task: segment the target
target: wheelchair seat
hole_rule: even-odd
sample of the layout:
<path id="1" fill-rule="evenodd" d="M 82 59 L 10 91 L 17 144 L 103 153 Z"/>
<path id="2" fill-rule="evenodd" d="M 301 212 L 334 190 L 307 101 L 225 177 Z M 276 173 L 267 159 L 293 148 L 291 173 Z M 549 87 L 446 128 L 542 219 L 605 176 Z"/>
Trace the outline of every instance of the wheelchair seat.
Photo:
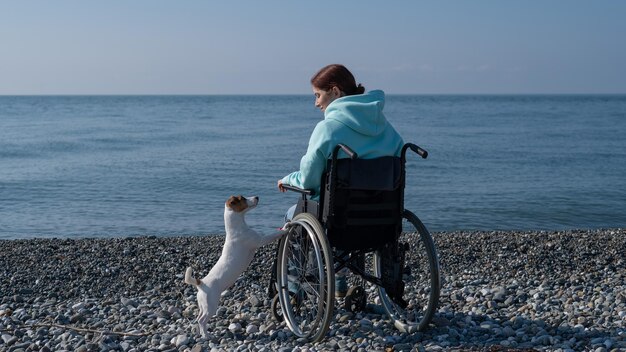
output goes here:
<path id="1" fill-rule="evenodd" d="M 334 166 L 332 160 L 328 161 L 327 172 L 323 175 L 322 180 L 318 218 L 327 231 L 327 235 L 331 246 L 340 250 L 375 250 L 385 245 L 396 240 L 402 231 L 402 218 L 404 186 L 403 181 L 403 164 L 400 157 L 388 156 L 371 159 L 337 159 Z"/>

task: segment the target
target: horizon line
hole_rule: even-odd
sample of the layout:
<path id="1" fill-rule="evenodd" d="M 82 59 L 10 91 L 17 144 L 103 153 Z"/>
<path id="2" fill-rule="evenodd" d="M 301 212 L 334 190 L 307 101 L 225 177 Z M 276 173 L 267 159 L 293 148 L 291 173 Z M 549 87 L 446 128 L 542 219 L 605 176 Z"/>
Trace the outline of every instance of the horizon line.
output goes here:
<path id="1" fill-rule="evenodd" d="M 43 97 L 47 96 L 52 97 L 59 97 L 64 96 L 68 97 L 75 96 L 75 97 L 82 96 L 136 96 L 308 96 L 312 93 L 43 93 L 41 94 L 0 94 L 0 97 Z M 626 95 L 626 92 L 579 93 L 568 93 L 564 92 L 558 93 L 470 93 L 384 93 L 388 96 L 584 96 L 615 96 Z"/>

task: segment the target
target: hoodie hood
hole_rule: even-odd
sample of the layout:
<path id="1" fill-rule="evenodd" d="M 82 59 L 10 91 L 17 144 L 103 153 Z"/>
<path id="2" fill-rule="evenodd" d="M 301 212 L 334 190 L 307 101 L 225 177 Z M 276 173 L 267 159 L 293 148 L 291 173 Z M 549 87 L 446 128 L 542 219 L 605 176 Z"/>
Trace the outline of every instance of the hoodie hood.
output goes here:
<path id="1" fill-rule="evenodd" d="M 382 111 L 384 106 L 385 96 L 383 90 L 374 90 L 363 94 L 347 96 L 339 98 L 330 103 L 325 110 L 325 119 L 337 121 L 347 126 L 358 133 L 368 136 L 377 136 L 386 129 L 387 121 Z"/>

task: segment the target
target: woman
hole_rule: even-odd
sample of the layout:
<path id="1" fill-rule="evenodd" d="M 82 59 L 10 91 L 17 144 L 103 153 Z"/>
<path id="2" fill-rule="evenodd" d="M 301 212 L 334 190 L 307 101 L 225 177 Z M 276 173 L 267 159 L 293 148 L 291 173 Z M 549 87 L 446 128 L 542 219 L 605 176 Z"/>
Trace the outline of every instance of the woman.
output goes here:
<path id="1" fill-rule="evenodd" d="M 346 144 L 356 152 L 360 158 L 368 159 L 386 156 L 399 156 L 404 143 L 399 134 L 386 119 L 382 111 L 384 104 L 384 91 L 376 90 L 365 93 L 365 89 L 361 84 L 357 85 L 354 76 L 344 65 L 333 64 L 325 67 L 312 77 L 311 82 L 316 105 L 324 114 L 324 119 L 317 124 L 311 136 L 306 154 L 302 157 L 299 170 L 288 175 L 278 181 L 278 187 L 281 192 L 285 192 L 284 184 L 315 190 L 315 194 L 311 199 L 315 200 L 319 198 L 321 178 L 334 147 L 339 143 Z M 347 291 L 346 270 L 336 273 L 336 296 L 341 297 L 345 296 Z M 293 218 L 296 206 L 295 205 L 287 211 L 286 220 Z"/>
<path id="2" fill-rule="evenodd" d="M 380 90 L 376 90 L 365 93 L 365 89 L 361 84 L 357 85 L 354 76 L 344 65 L 333 64 L 325 67 L 312 77 L 311 81 L 313 92 L 316 98 L 315 104 L 324 114 L 324 119 L 317 124 L 311 136 L 306 154 L 302 158 L 300 164 L 300 170 L 290 174 L 278 181 L 278 187 L 281 192 L 286 191 L 282 185 L 286 184 L 305 189 L 313 189 L 316 195 L 311 198 L 315 200 L 319 197 L 319 190 L 321 183 L 321 177 L 334 147 L 339 143 L 346 144 L 356 152 L 360 158 L 369 159 L 389 155 L 399 156 L 404 143 L 399 134 L 386 119 L 382 111 L 385 99 L 384 92 Z"/>

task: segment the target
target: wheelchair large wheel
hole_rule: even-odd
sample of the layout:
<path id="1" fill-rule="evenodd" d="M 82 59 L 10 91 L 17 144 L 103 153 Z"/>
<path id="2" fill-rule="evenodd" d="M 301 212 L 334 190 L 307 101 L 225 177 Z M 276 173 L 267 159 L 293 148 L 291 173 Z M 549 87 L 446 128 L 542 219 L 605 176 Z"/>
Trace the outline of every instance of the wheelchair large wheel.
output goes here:
<path id="1" fill-rule="evenodd" d="M 318 220 L 309 213 L 301 213 L 294 217 L 287 235 L 283 237 L 279 243 L 277 274 L 278 294 L 283 316 L 289 329 L 299 338 L 305 338 L 312 342 L 322 341 L 327 331 L 332 317 L 334 302 L 334 270 L 332 252 L 324 231 Z"/>
<path id="2" fill-rule="evenodd" d="M 402 275 L 405 287 L 402 297 L 405 302 L 400 302 L 391 298 L 383 287 L 377 287 L 381 303 L 396 328 L 402 332 L 412 333 L 416 331 L 421 331 L 427 328 L 434 315 L 438 305 L 440 290 L 440 283 L 439 264 L 433 239 L 429 232 L 419 219 L 409 211 L 405 210 L 403 214 L 403 233 L 399 239 L 399 245 L 406 247 L 404 271 Z M 374 276 L 381 277 L 383 261 L 381 250 L 374 253 Z"/>

